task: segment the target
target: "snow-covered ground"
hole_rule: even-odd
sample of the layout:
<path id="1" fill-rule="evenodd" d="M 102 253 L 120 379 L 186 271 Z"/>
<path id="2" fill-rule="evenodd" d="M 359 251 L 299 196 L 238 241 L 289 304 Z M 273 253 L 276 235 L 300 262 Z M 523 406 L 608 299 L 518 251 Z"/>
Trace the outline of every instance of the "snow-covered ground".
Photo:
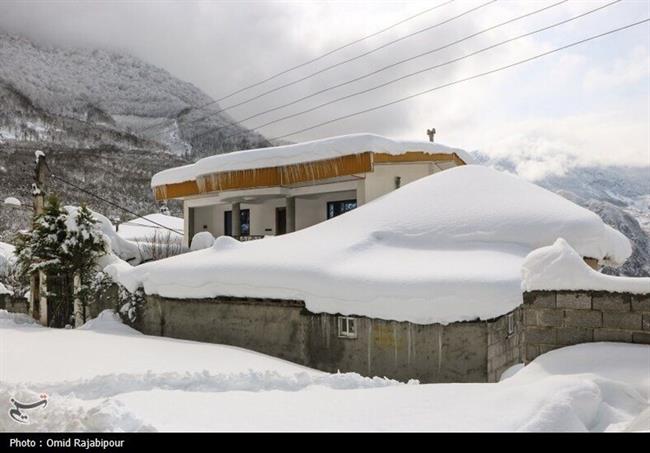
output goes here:
<path id="1" fill-rule="evenodd" d="M 328 374 L 234 347 L 145 336 L 119 323 L 110 311 L 77 330 L 55 330 L 34 325 L 27 317 L 0 311 L 0 430 L 25 431 L 41 430 L 120 431 L 150 430 L 173 431 L 219 431 L 223 430 L 306 431 L 320 430 L 351 431 L 559 431 L 650 430 L 650 346 L 607 343 L 584 344 L 557 350 L 542 356 L 498 384 L 434 384 L 400 383 L 386 379 L 362 377 L 356 374 Z M 19 425 L 7 416 L 10 397 L 25 402 L 37 401 L 42 391 L 48 394 L 48 406 L 29 411 L 30 425 Z"/>

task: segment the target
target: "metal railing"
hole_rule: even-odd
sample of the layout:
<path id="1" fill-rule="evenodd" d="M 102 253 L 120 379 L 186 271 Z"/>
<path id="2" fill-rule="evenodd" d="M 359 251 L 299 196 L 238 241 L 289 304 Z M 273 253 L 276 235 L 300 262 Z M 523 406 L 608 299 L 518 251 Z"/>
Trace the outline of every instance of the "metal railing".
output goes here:
<path id="1" fill-rule="evenodd" d="M 242 242 L 257 240 L 262 239 L 266 236 L 262 235 L 240 235 L 238 236 L 232 236 L 233 238 L 238 240 Z"/>

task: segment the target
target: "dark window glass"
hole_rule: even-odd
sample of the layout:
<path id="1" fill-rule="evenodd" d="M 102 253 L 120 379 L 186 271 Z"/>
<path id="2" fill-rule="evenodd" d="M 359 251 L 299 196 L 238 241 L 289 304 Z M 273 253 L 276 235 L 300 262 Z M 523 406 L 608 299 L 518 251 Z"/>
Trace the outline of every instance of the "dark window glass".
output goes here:
<path id="1" fill-rule="evenodd" d="M 241 236 L 250 236 L 250 209 L 241 209 L 240 214 Z M 224 211 L 224 233 L 228 236 L 232 236 L 232 211 Z"/>
<path id="2" fill-rule="evenodd" d="M 329 219 L 337 216 L 354 209 L 357 207 L 357 202 L 355 198 L 351 200 L 347 200 L 328 202 L 327 205 L 327 218 Z"/>

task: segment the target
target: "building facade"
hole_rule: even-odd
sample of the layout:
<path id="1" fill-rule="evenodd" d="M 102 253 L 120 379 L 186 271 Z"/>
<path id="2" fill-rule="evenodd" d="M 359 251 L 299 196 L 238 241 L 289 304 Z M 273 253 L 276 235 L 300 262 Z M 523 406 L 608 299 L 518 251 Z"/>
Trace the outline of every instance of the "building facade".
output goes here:
<path id="1" fill-rule="evenodd" d="M 243 151 L 208 158 L 193 165 L 164 171 L 153 177 L 152 186 L 157 200 L 180 199 L 184 203 L 185 241 L 186 247 L 197 232 L 207 231 L 216 237 L 223 235 L 233 236 L 243 240 L 271 235 L 280 235 L 305 228 L 341 214 L 413 181 L 449 168 L 468 163 L 462 151 L 427 142 L 400 142 L 368 134 L 359 134 L 294 145 Z M 260 164 L 260 156 L 273 156 Z"/>

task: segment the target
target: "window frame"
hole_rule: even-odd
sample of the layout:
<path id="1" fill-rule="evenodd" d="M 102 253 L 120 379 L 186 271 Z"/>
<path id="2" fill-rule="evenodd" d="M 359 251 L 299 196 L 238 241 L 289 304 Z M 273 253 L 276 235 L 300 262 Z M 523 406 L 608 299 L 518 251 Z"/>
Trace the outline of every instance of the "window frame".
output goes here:
<path id="1" fill-rule="evenodd" d="M 507 337 L 509 337 L 515 334 L 515 330 L 514 313 L 511 313 L 507 315 L 507 327 L 506 331 L 507 333 Z"/>
<path id="2" fill-rule="evenodd" d="M 248 230 L 245 234 L 242 230 L 240 236 L 246 237 L 250 236 L 250 229 L 251 217 L 250 208 L 240 209 L 240 227 L 243 231 L 243 226 L 247 224 Z M 224 215 L 224 235 L 228 236 L 232 236 L 232 209 L 223 211 Z M 248 216 L 248 222 L 242 222 L 242 217 Z M 228 217 L 230 217 L 230 224 L 228 224 Z"/>
<path id="3" fill-rule="evenodd" d="M 358 338 L 357 321 L 357 317 L 345 316 L 337 316 L 337 334 L 338 338 L 350 339 L 354 339 Z"/>
<path id="4" fill-rule="evenodd" d="M 339 216 L 357 208 L 358 206 L 358 202 L 356 198 L 352 199 L 337 200 L 327 201 L 326 206 L 326 219 L 328 220 Z M 342 205 L 347 204 L 351 204 L 354 203 L 354 208 L 343 211 L 338 214 L 330 216 L 330 207 L 336 204 L 340 204 Z"/>

